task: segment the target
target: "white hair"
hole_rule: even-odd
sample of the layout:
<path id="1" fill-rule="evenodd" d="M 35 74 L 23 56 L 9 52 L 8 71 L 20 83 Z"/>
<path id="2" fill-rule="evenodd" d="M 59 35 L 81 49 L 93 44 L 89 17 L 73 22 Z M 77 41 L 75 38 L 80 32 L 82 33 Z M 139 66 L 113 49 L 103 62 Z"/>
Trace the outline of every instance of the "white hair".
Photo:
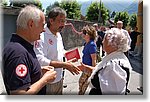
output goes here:
<path id="1" fill-rule="evenodd" d="M 116 28 L 113 28 L 111 29 L 107 31 L 106 30 L 105 39 L 109 40 L 108 41 L 108 45 L 110 45 L 117 48 L 119 52 L 120 51 L 125 52 L 129 50 L 130 48 L 129 44 L 128 43 L 129 41 L 127 40 L 129 40 L 125 34 L 122 33 L 124 32 L 120 32 L 122 31 Z"/>
<path id="2" fill-rule="evenodd" d="M 36 7 L 34 6 L 30 6 L 32 5 L 28 6 L 27 6 L 21 10 L 18 16 L 17 21 L 17 27 L 23 28 L 26 29 L 27 28 L 27 24 L 30 19 L 32 19 L 36 26 L 38 26 L 38 22 L 40 21 L 40 16 L 42 11 Z"/>

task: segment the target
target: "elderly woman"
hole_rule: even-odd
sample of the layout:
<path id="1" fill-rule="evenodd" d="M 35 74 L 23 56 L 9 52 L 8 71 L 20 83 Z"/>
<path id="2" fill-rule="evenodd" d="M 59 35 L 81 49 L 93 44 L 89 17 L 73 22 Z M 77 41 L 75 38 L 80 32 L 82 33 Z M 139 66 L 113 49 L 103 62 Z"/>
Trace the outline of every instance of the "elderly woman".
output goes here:
<path id="1" fill-rule="evenodd" d="M 90 83 L 91 89 L 89 94 L 93 95 L 104 94 L 125 94 L 126 92 L 127 86 L 129 79 L 130 72 L 132 68 L 127 57 L 125 56 L 123 52 L 125 52 L 130 48 L 128 44 L 128 38 L 119 30 L 115 28 L 112 29 L 107 31 L 104 37 L 103 44 L 103 49 L 106 53 L 107 54 L 98 65 L 95 66 L 97 67 L 93 67 L 80 63 L 82 64 L 78 67 L 82 70 L 83 70 L 87 69 L 89 72 L 92 71 L 93 71 L 89 79 Z"/>

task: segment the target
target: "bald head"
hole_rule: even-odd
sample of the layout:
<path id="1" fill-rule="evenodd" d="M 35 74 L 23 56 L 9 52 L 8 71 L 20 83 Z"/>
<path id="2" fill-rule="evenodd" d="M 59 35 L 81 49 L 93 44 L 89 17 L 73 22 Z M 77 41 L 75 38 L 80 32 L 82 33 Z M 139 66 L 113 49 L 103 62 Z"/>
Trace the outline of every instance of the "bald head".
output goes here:
<path id="1" fill-rule="evenodd" d="M 118 21 L 117 24 L 117 28 L 122 29 L 123 25 L 123 22 L 122 21 Z"/>

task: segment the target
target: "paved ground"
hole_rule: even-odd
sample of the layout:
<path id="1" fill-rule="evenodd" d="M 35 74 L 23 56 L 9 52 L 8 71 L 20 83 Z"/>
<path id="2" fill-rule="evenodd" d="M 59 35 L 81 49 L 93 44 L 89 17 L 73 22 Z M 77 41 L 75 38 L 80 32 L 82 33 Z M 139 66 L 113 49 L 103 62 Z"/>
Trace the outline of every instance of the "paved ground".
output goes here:
<path id="1" fill-rule="evenodd" d="M 133 68 L 132 72 L 131 73 L 131 79 L 130 79 L 128 88 L 129 88 L 131 92 L 128 94 L 134 95 L 132 94 L 138 95 L 142 95 L 142 91 L 141 93 L 138 89 L 137 91 L 137 87 L 142 86 L 143 70 L 142 60 L 141 59 L 130 56 L 129 58 L 132 66 Z M 73 76 L 71 73 L 66 70 L 65 73 L 64 85 L 65 84 L 67 84 L 67 87 L 63 89 L 63 94 L 66 95 L 78 95 L 78 81 L 81 74 Z M 1 74 L 1 71 L 0 74 L 0 94 L 4 94 L 6 93 L 3 82 Z M 82 52 L 81 52 L 83 48 L 81 47 L 79 47 L 79 52 L 81 57 L 82 56 Z M 87 95 L 90 89 L 89 87 L 86 92 L 86 96 Z"/>

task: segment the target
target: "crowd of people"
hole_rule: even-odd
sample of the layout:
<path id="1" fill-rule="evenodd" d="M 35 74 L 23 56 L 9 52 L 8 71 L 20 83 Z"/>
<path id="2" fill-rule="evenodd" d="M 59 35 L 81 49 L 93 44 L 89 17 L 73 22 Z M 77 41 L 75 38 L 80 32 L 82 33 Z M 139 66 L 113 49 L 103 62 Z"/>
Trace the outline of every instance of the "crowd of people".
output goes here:
<path id="1" fill-rule="evenodd" d="M 64 54 L 64 50 L 63 41 L 61 35 L 61 31 L 64 27 L 66 22 L 66 11 L 58 7 L 56 7 L 50 10 L 47 21 L 45 21 L 45 15 L 41 10 L 34 6 L 27 6 L 20 11 L 17 20 L 17 29 L 15 34 L 11 34 L 13 35 L 4 48 L 2 56 L 3 64 L 2 73 L 7 94 L 38 94 L 45 95 L 43 94 L 52 95 L 63 95 L 63 69 L 67 70 L 74 75 L 82 73 L 79 79 L 79 90 L 78 94 L 81 95 L 85 94 L 85 92 L 88 86 L 91 86 L 90 95 L 116 94 L 126 94 L 128 85 L 128 82 L 130 78 L 130 73 L 132 68 L 128 59 L 128 52 L 131 44 L 131 50 L 140 55 L 142 51 L 138 52 L 134 51 L 143 46 L 141 44 L 142 40 L 136 40 L 134 36 L 138 37 L 137 39 L 142 37 L 142 34 L 136 32 L 137 28 L 129 35 L 127 30 L 122 29 L 123 25 L 123 21 L 118 21 L 116 27 L 112 25 L 109 29 L 102 25 L 99 30 L 98 24 L 90 25 L 92 26 L 87 25 L 83 27 L 82 32 L 80 33 L 85 41 L 84 47 L 82 53 L 83 53 L 81 65 L 77 66 L 73 63 L 78 59 L 74 59 L 67 61 L 63 62 Z M 97 55 L 97 51 L 100 52 L 100 48 L 102 50 L 101 54 L 102 59 L 97 62 Z M 44 27 L 45 23 L 48 24 Z M 137 43 L 140 42 L 140 44 Z"/>

